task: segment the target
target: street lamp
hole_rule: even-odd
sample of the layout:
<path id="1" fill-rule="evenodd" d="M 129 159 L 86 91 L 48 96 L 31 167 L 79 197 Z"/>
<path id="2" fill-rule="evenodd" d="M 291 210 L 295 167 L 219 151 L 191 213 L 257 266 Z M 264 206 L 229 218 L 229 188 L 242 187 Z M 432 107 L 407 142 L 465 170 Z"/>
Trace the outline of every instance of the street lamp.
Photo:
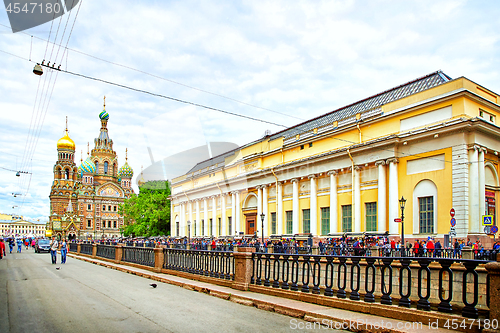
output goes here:
<path id="1" fill-rule="evenodd" d="M 190 244 L 190 231 L 191 221 L 188 220 L 187 222 L 188 228 L 188 244 Z"/>
<path id="2" fill-rule="evenodd" d="M 265 214 L 263 213 L 260 214 L 261 220 L 262 236 L 262 244 L 264 244 L 264 226 Z"/>
<path id="3" fill-rule="evenodd" d="M 403 253 L 405 253 L 405 249 L 404 230 L 404 211 L 405 207 L 406 199 L 402 196 L 400 200 L 399 200 L 401 212 L 401 232 L 402 238 L 401 236 L 402 241 Z"/>

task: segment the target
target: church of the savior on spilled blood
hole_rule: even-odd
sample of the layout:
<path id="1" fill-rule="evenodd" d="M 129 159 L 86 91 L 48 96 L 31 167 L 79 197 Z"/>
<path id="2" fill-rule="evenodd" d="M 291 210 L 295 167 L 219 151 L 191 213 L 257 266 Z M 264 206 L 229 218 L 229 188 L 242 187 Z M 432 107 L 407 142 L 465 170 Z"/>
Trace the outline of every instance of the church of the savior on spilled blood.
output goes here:
<path id="1" fill-rule="evenodd" d="M 117 155 L 113 148 L 113 140 L 109 139 L 107 124 L 110 116 L 105 109 L 99 115 L 101 126 L 99 136 L 94 139 L 94 147 L 90 152 L 87 144 L 87 156 L 86 160 L 81 159 L 81 164 L 77 167 L 75 163 L 75 142 L 69 137 L 67 123 L 64 136 L 57 143 L 58 159 L 53 168 L 54 178 L 50 194 L 50 216 L 47 228 L 47 236 L 87 239 L 119 237 L 124 221 L 118 210 L 119 205 L 134 192 L 131 186 L 133 171 L 127 162 L 127 152 L 124 164 L 120 169 Z"/>

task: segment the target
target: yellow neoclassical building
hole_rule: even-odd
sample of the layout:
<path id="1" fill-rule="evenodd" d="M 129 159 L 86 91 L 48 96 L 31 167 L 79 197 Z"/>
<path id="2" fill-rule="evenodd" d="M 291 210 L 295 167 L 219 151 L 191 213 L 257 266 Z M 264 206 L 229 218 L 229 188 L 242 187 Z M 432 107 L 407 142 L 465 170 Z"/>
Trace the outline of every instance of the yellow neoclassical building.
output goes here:
<path id="1" fill-rule="evenodd" d="M 35 238 L 45 237 L 46 229 L 46 223 L 38 221 L 34 222 L 25 220 L 22 216 L 10 214 L 6 214 L 0 213 L 0 237 L 28 237 Z"/>
<path id="2" fill-rule="evenodd" d="M 491 215 L 495 225 L 497 213 L 500 134 L 497 119 L 500 115 L 500 98 L 498 94 L 464 77 L 454 79 L 438 71 L 273 134 L 197 164 L 189 172 L 172 179 L 171 234 L 175 236 L 192 236 L 261 235 L 261 216 L 264 216 L 264 235 L 287 236 L 310 233 L 316 236 L 370 233 L 400 236 L 401 224 L 394 221 L 401 216 L 399 199 L 403 196 L 406 200 L 404 215 L 404 234 L 407 239 L 434 237 L 439 238 L 450 233 L 450 209 L 454 209 L 456 237 L 489 238 L 483 232 L 482 215 Z"/>

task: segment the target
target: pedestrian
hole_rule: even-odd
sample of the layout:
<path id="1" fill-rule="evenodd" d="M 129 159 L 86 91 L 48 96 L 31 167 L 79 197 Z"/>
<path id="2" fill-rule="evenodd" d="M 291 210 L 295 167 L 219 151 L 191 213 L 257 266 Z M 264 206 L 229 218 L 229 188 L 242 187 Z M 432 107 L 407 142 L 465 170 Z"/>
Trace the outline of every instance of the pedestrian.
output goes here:
<path id="1" fill-rule="evenodd" d="M 6 249 L 5 245 L 4 240 L 3 238 L 0 238 L 0 258 L 1 260 L 3 256 L 6 256 Z"/>
<path id="2" fill-rule="evenodd" d="M 9 239 L 9 245 L 10 253 L 11 255 L 13 250 L 14 244 L 14 240 L 11 236 Z"/>
<path id="3" fill-rule="evenodd" d="M 61 262 L 63 265 L 66 261 L 67 249 L 67 244 L 66 239 L 63 239 L 61 243 L 60 251 L 61 255 Z"/>
<path id="4" fill-rule="evenodd" d="M 52 236 L 52 239 L 50 243 L 50 249 L 52 264 L 56 264 L 57 256 L 57 250 L 59 246 L 58 242 L 55 238 L 55 236 Z"/>
<path id="5" fill-rule="evenodd" d="M 439 238 L 434 245 L 435 249 L 435 256 L 439 258 L 440 256 L 441 258 L 441 252 L 442 246 L 439 240 Z"/>
<path id="6" fill-rule="evenodd" d="M 22 248 L 23 244 L 23 242 L 21 238 L 20 237 L 17 241 L 17 252 L 20 253 L 21 253 Z"/>

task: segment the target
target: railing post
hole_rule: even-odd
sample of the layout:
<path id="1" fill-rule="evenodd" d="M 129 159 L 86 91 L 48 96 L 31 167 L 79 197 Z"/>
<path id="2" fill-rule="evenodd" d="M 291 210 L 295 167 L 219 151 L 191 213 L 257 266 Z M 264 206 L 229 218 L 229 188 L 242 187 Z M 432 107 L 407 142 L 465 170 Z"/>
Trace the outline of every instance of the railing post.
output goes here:
<path id="1" fill-rule="evenodd" d="M 375 246 L 371 246 L 373 247 L 370 247 L 370 253 L 372 257 L 377 257 L 382 256 L 380 252 L 379 254 L 379 247 Z"/>
<path id="2" fill-rule="evenodd" d="M 461 252 L 462 252 L 462 259 L 474 259 L 474 253 L 473 249 L 469 246 L 464 246 Z"/>
<path id="3" fill-rule="evenodd" d="M 161 272 L 162 266 L 163 268 L 164 256 L 163 249 L 159 247 L 155 247 L 157 248 L 154 248 L 154 257 L 155 263 L 153 271 L 156 272 Z"/>
<path id="4" fill-rule="evenodd" d="M 115 263 L 119 264 L 122 258 L 123 250 L 123 244 L 117 244 L 115 247 Z"/>
<path id="5" fill-rule="evenodd" d="M 92 258 L 95 258 L 93 259 L 97 258 L 97 245 L 98 244 L 94 243 L 92 249 Z"/>
<path id="6" fill-rule="evenodd" d="M 81 252 L 81 243 L 78 243 L 77 246 L 77 254 L 80 254 Z"/>
<path id="7" fill-rule="evenodd" d="M 500 307 L 496 305 L 500 304 L 500 262 L 496 262 L 491 262 L 485 265 L 487 272 L 489 280 L 489 290 L 486 292 L 489 292 L 489 310 L 490 308 L 489 316 L 490 322 L 495 319 L 500 322 Z M 497 258 L 498 261 L 498 255 Z"/>
<path id="8" fill-rule="evenodd" d="M 255 252 L 255 248 L 251 247 L 237 247 L 235 252 L 233 253 L 235 261 L 234 274 L 235 275 L 234 279 L 233 288 L 240 290 L 248 290 L 250 283 L 253 269 L 252 264 L 252 253 Z"/>

